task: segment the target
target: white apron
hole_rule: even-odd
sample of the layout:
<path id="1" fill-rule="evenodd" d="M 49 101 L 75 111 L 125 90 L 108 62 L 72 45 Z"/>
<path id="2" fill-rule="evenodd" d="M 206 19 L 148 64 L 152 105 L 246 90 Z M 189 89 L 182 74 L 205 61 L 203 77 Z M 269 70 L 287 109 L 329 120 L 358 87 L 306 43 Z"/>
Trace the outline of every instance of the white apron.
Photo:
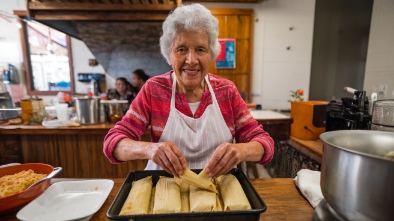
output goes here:
<path id="1" fill-rule="evenodd" d="M 172 93 L 169 117 L 159 141 L 160 142 L 172 142 L 176 144 L 178 148 L 182 151 L 186 159 L 189 168 L 194 169 L 203 169 L 208 162 L 215 150 L 221 143 L 228 142 L 232 142 L 233 139 L 230 131 L 226 124 L 221 112 L 215 95 L 208 79 L 208 74 L 205 78 L 212 98 L 212 104 L 206 107 L 205 111 L 201 117 L 197 119 L 186 116 L 175 108 L 176 80 L 176 75 L 172 73 L 173 79 Z M 160 166 L 149 160 L 145 170 L 163 170 Z"/>

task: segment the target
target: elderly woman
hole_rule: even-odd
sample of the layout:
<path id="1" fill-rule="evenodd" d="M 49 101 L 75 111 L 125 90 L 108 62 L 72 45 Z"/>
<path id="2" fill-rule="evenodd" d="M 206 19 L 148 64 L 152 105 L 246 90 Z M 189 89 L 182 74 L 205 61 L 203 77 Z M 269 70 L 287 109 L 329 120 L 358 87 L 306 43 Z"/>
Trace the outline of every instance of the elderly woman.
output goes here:
<path id="1" fill-rule="evenodd" d="M 163 34 L 160 40 L 161 53 L 174 70 L 162 75 L 156 76 L 148 80 L 135 99 L 125 117 L 106 135 L 104 145 L 104 153 L 112 163 L 119 163 L 125 161 L 139 159 L 149 159 L 146 169 L 150 170 L 163 169 L 176 176 L 182 175 L 184 168 L 204 168 L 210 178 L 214 178 L 227 172 L 242 161 L 253 161 L 264 164 L 272 159 L 274 146 L 272 138 L 263 129 L 251 116 L 235 85 L 230 81 L 208 73 L 210 64 L 220 52 L 220 46 L 218 40 L 218 21 L 205 7 L 199 4 L 179 7 L 171 13 L 163 23 Z M 151 142 L 138 141 L 151 124 Z M 233 143 L 234 137 L 239 143 Z"/>

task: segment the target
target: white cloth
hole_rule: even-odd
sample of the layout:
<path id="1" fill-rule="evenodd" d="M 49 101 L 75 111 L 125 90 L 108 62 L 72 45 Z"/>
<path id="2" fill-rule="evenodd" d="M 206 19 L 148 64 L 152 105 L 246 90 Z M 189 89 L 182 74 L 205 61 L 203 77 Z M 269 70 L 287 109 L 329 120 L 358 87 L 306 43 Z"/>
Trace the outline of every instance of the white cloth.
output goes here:
<path id="1" fill-rule="evenodd" d="M 216 149 L 221 143 L 228 142 L 232 142 L 233 138 L 231 133 L 223 117 L 215 95 L 208 79 L 208 74 L 205 78 L 212 98 L 212 105 L 207 106 L 202 116 L 196 119 L 187 116 L 183 114 L 175 108 L 176 77 L 173 73 L 173 81 L 171 103 L 169 117 L 159 141 L 160 142 L 170 141 L 176 144 L 180 148 L 184 155 L 188 164 L 188 167 L 192 169 L 203 169 Z M 150 160 L 149 160 L 145 170 L 161 170 L 162 168 Z"/>
<path id="2" fill-rule="evenodd" d="M 304 197 L 308 200 L 311 205 L 315 208 L 323 198 L 320 185 L 320 172 L 318 171 L 314 171 L 307 169 L 301 169 L 301 170 L 297 172 L 297 176 L 294 179 L 294 181 L 297 186 L 300 190 Z"/>

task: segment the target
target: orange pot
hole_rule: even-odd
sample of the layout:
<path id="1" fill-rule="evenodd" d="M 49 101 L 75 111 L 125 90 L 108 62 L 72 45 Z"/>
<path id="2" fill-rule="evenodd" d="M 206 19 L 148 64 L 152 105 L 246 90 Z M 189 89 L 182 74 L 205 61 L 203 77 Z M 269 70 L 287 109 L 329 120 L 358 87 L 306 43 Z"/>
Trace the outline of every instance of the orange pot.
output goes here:
<path id="1" fill-rule="evenodd" d="M 325 125 L 320 125 L 314 124 L 314 118 L 322 118 L 325 122 L 326 114 L 325 108 L 328 102 L 322 101 L 301 101 L 299 102 L 291 102 L 291 117 L 293 118 L 293 122 L 291 126 L 291 136 L 299 139 L 308 140 L 314 140 L 318 139 L 321 133 L 325 132 Z"/>

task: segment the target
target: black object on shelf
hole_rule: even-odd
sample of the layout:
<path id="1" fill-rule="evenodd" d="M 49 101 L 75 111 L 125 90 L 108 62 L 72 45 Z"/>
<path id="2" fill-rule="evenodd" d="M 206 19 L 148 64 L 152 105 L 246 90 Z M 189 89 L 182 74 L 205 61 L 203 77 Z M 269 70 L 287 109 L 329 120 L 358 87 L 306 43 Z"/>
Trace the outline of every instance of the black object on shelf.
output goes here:
<path id="1" fill-rule="evenodd" d="M 350 130 L 359 129 L 370 130 L 371 126 L 372 115 L 369 114 L 369 104 L 368 99 L 365 91 L 354 91 L 354 97 L 352 98 L 345 97 L 340 100 L 334 100 L 329 102 L 327 106 L 327 112 L 326 131 L 345 130 Z"/>

